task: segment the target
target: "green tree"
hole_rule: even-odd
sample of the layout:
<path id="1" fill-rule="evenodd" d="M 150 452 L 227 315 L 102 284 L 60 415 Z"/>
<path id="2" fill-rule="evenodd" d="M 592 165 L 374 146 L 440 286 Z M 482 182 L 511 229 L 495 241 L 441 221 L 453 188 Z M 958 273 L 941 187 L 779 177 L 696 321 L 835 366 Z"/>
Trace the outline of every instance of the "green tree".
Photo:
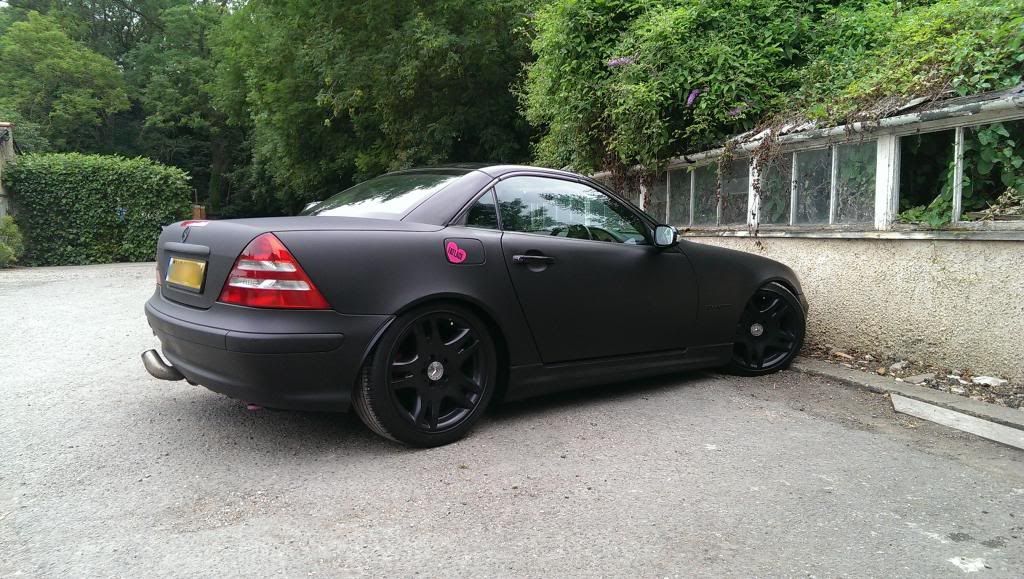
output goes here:
<path id="1" fill-rule="evenodd" d="M 127 108 L 129 104 L 121 73 L 113 62 L 71 39 L 63 32 L 55 19 L 31 11 L 25 20 L 11 24 L 0 39 L 0 85 L 5 89 L 0 95 L 0 108 L 9 107 L 25 119 L 42 127 L 42 136 L 55 148 L 65 150 L 95 150 L 103 140 L 104 125 L 110 115 Z"/>
<path id="2" fill-rule="evenodd" d="M 219 72 L 214 92 L 217 108 L 228 113 L 233 123 L 249 128 L 247 143 L 253 159 L 252 170 L 272 175 L 277 192 L 293 210 L 305 201 L 320 198 L 353 182 L 387 170 L 448 161 L 519 161 L 528 157 L 529 128 L 519 113 L 511 89 L 529 53 L 525 29 L 527 1 L 519 0 L 492 2 L 456 0 L 440 4 L 415 0 L 346 2 L 253 0 L 229 17 L 214 48 Z"/>
<path id="3" fill-rule="evenodd" d="M 124 56 L 138 45 L 163 29 L 158 12 L 169 6 L 192 3 L 192 0 L 7 0 L 7 6 L 0 15 L 0 34 L 2 34 L 5 18 L 11 22 L 26 19 L 28 14 L 33 11 L 50 16 L 56 20 L 68 36 L 120 64 Z"/>
<path id="4" fill-rule="evenodd" d="M 226 187 L 224 176 L 232 164 L 232 142 L 241 138 L 238 130 L 227 127 L 227 117 L 214 107 L 210 92 L 215 76 L 215 66 L 210 38 L 228 11 L 223 5 L 207 2 L 197 2 L 168 7 L 159 13 L 160 33 L 135 47 L 126 57 L 127 67 L 126 77 L 144 115 L 137 147 L 148 156 L 189 171 L 195 187 L 204 193 L 209 204 L 214 211 L 220 208 Z"/>
<path id="5" fill-rule="evenodd" d="M 535 150 L 539 161 L 553 166 L 570 165 L 579 170 L 611 169 L 615 175 L 638 163 L 652 173 L 668 158 L 722 145 L 729 137 L 758 126 L 764 128 L 813 120 L 829 125 L 885 116 L 915 96 L 938 97 L 994 90 L 1019 84 L 1024 76 L 1024 0 L 837 0 L 811 3 L 792 0 L 552 0 L 538 11 L 533 47 L 537 60 L 530 68 L 522 94 L 527 118 L 543 132 Z"/>
<path id="6" fill-rule="evenodd" d="M 762 115 L 777 108 L 787 92 L 797 87 L 795 70 L 813 13 L 813 5 L 795 0 L 554 0 L 539 11 L 533 48 L 538 59 L 529 69 L 523 100 L 529 120 L 546 130 L 536 149 L 541 163 L 587 171 L 603 168 L 618 169 L 637 163 L 655 169 L 669 157 L 711 145 L 731 134 L 747 129 Z"/>

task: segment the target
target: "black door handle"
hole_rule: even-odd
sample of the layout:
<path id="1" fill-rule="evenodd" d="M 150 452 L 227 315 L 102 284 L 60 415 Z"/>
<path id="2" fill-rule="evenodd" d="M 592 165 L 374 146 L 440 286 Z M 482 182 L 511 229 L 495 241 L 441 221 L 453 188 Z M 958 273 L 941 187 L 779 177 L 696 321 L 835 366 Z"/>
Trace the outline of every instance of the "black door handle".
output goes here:
<path id="1" fill-rule="evenodd" d="M 513 263 L 524 265 L 541 264 L 549 264 L 555 261 L 553 257 L 541 255 L 513 255 Z"/>

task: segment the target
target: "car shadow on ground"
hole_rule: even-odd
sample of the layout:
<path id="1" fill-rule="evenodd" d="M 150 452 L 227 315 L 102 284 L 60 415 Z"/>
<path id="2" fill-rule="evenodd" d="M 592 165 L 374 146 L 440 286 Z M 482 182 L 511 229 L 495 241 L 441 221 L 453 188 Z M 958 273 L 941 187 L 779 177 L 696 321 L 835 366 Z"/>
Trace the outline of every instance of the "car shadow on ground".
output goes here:
<path id="1" fill-rule="evenodd" d="M 582 388 L 578 388 L 521 400 L 496 404 L 491 409 L 490 416 L 502 421 L 506 420 L 527 419 L 533 415 L 572 409 L 580 409 L 613 401 L 625 403 L 636 397 L 648 397 L 680 388 L 692 387 L 697 382 L 711 378 L 715 375 L 706 371 L 693 371 L 650 378 L 624 381 Z"/>
<path id="2" fill-rule="evenodd" d="M 176 417 L 176 426 L 187 424 L 189 431 L 203 433 L 203 438 L 228 439 L 236 446 L 239 440 L 262 451 L 294 451 L 300 449 L 302 454 L 360 449 L 370 453 L 415 451 L 375 435 L 365 427 L 354 412 L 334 413 L 269 409 L 247 410 L 245 403 L 202 389 L 186 397 L 169 397 L 156 402 L 157 414 Z M 555 413 L 579 411 L 586 408 L 611 402 L 626 404 L 637 397 L 649 397 L 680 388 L 692 387 L 695 383 L 713 376 L 705 372 L 691 372 L 641 380 L 634 380 L 578 389 L 493 405 L 473 432 L 494 428 L 515 427 L 516 423 L 526 423 L 538 417 Z"/>

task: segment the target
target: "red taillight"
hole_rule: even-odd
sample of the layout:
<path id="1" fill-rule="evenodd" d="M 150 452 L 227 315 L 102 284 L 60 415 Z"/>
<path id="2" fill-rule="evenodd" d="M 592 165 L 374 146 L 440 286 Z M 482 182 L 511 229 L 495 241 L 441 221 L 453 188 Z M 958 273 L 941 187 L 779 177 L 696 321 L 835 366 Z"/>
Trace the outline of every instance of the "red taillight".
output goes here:
<path id="1" fill-rule="evenodd" d="M 237 259 L 226 281 L 219 298 L 220 302 L 251 307 L 293 309 L 330 309 L 330 306 L 290 252 L 274 234 L 266 233 L 251 241 Z"/>

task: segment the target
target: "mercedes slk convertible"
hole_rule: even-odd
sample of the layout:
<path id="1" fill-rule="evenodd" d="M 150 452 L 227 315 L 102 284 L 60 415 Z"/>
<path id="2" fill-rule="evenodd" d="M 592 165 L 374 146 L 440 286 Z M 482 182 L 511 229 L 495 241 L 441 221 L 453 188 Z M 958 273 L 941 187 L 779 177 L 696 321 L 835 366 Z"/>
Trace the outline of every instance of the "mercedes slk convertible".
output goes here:
<path id="1" fill-rule="evenodd" d="M 368 180 L 312 206 L 296 217 L 182 222 L 166 226 L 158 241 L 157 289 L 145 306 L 145 314 L 163 349 L 143 353 L 144 367 L 158 379 L 183 380 L 249 403 L 275 408 L 342 412 L 352 408 L 377 434 L 411 446 L 427 447 L 450 443 L 465 435 L 492 402 L 522 398 L 564 389 L 701 368 L 718 368 L 744 375 L 762 375 L 786 367 L 803 344 L 807 306 L 797 278 L 790 268 L 766 258 L 678 239 L 676 229 L 659 223 L 600 183 L 578 174 L 524 166 L 451 167 L 399 171 Z"/>

